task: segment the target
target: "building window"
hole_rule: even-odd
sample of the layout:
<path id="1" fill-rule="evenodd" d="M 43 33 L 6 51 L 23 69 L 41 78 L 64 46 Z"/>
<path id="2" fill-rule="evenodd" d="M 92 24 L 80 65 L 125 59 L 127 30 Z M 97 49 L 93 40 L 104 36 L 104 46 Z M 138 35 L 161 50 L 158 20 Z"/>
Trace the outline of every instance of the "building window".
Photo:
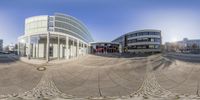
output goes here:
<path id="1" fill-rule="evenodd" d="M 149 45 L 149 49 L 154 49 L 154 45 Z"/>
<path id="2" fill-rule="evenodd" d="M 53 27 L 53 25 L 54 27 L 53 22 L 49 22 L 48 25 L 49 27 Z"/>
<path id="3" fill-rule="evenodd" d="M 154 39 L 152 38 L 149 40 L 152 42 L 154 42 Z"/>
<path id="4" fill-rule="evenodd" d="M 143 35 L 149 35 L 149 33 L 148 32 L 144 32 Z"/>
<path id="5" fill-rule="evenodd" d="M 159 45 L 155 45 L 155 47 L 157 50 L 160 46 Z"/>
<path id="6" fill-rule="evenodd" d="M 153 32 L 149 32 L 149 35 L 155 35 L 155 33 Z"/>

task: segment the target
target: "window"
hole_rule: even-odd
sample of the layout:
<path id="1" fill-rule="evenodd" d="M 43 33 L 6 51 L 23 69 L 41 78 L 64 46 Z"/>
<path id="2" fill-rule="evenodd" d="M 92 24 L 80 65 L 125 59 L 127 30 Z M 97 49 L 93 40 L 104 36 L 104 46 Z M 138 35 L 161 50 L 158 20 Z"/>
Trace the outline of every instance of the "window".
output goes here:
<path id="1" fill-rule="evenodd" d="M 53 17 L 49 17 L 49 21 L 53 21 Z"/>
<path id="2" fill-rule="evenodd" d="M 155 35 L 155 33 L 153 32 L 149 32 L 149 35 Z"/>
<path id="3" fill-rule="evenodd" d="M 160 46 L 159 45 L 155 45 L 155 47 L 157 50 Z"/>
<path id="4" fill-rule="evenodd" d="M 149 33 L 148 32 L 144 32 L 143 35 L 149 35 Z"/>
<path id="5" fill-rule="evenodd" d="M 155 32 L 155 35 L 160 35 L 160 33 L 159 32 Z"/>
<path id="6" fill-rule="evenodd" d="M 154 45 L 149 45 L 149 49 L 154 49 Z"/>
<path id="7" fill-rule="evenodd" d="M 53 22 L 49 22 L 48 25 L 49 27 L 53 27 Z"/>
<path id="8" fill-rule="evenodd" d="M 154 39 L 152 37 L 150 41 L 153 42 L 154 42 Z"/>
<path id="9" fill-rule="evenodd" d="M 160 39 L 159 38 L 155 38 L 155 42 L 160 42 Z"/>

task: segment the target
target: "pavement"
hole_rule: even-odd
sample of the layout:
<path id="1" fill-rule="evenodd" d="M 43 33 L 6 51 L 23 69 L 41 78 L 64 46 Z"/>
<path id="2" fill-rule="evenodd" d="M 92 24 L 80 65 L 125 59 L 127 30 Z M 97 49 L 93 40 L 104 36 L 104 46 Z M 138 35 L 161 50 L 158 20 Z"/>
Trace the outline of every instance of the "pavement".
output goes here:
<path id="1" fill-rule="evenodd" d="M 43 73 L 36 70 L 35 70 L 36 68 L 34 66 L 26 64 L 16 60 L 11 59 L 8 55 L 1 55 L 0 58 L 0 94 L 9 94 L 25 92 L 35 87 L 39 82 L 41 78 Z"/>
<path id="2" fill-rule="evenodd" d="M 4 55 L 0 55 L 0 99 L 34 99 L 59 99 L 75 99 L 79 100 L 86 99 L 109 99 L 113 100 L 124 99 L 133 99 L 137 100 L 150 99 L 158 100 L 185 99 L 187 100 L 192 99 L 199 99 L 200 91 L 199 83 L 200 67 L 200 63 L 188 62 L 183 61 L 166 55 L 164 57 L 160 54 L 150 56 L 142 57 L 125 57 L 121 55 L 114 54 L 112 55 L 88 55 L 80 57 L 79 58 L 62 63 L 56 64 L 48 63 L 40 65 L 28 64 L 16 59 L 12 59 L 12 56 Z"/>

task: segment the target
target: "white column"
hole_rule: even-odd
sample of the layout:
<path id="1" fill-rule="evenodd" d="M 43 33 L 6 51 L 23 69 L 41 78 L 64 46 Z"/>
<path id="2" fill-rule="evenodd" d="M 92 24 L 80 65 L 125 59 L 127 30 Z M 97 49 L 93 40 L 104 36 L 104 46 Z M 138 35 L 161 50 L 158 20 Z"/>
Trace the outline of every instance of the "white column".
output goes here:
<path id="1" fill-rule="evenodd" d="M 72 43 L 72 51 L 73 55 L 72 53 L 73 57 L 74 57 L 74 52 L 75 40 L 73 38 Z"/>
<path id="2" fill-rule="evenodd" d="M 37 58 L 39 58 L 39 42 L 38 40 L 37 47 Z"/>
<path id="3" fill-rule="evenodd" d="M 60 58 L 60 35 L 58 35 L 58 44 L 57 48 L 58 46 L 57 50 L 58 48 L 57 54 L 58 52 L 57 56 L 59 60 Z"/>
<path id="4" fill-rule="evenodd" d="M 46 60 L 48 63 L 49 59 L 49 41 L 50 33 L 48 31 L 47 38 L 46 51 Z"/>
<path id="5" fill-rule="evenodd" d="M 69 59 L 69 49 L 68 51 L 69 45 L 69 38 L 70 37 L 66 36 L 66 49 L 65 54 L 66 52 L 65 57 L 67 59 Z"/>
<path id="6" fill-rule="evenodd" d="M 18 56 L 22 56 L 20 54 L 20 42 L 18 42 Z"/>
<path id="7" fill-rule="evenodd" d="M 76 51 L 76 55 L 78 58 L 79 54 L 79 40 L 77 40 L 77 44 Z"/>
<path id="8" fill-rule="evenodd" d="M 27 54 L 28 52 L 27 58 L 30 59 L 31 47 L 30 40 L 30 36 L 28 36 L 28 50 Z"/>

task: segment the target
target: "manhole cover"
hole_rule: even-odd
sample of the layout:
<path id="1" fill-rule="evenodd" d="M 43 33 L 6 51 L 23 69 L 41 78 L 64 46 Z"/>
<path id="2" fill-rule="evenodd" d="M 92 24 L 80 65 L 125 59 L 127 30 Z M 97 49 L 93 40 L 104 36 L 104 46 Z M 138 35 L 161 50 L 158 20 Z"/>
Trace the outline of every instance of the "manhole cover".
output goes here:
<path id="1" fill-rule="evenodd" d="M 40 71 L 45 71 L 46 69 L 46 67 L 38 67 L 37 70 Z"/>

